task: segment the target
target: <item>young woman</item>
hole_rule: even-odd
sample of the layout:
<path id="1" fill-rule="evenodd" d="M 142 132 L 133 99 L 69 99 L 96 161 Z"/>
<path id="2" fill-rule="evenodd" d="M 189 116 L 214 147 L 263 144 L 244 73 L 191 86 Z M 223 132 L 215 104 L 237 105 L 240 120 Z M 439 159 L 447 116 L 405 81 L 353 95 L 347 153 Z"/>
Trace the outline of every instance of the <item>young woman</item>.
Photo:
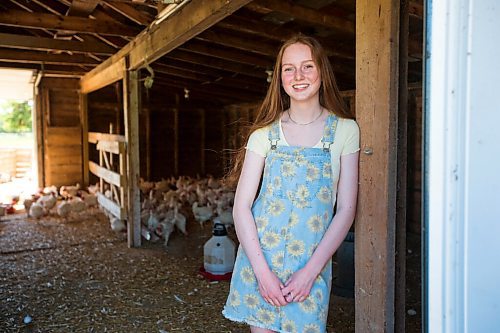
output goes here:
<path id="1" fill-rule="evenodd" d="M 249 324 L 252 332 L 298 332 L 302 333 L 325 332 L 332 276 L 331 258 L 345 237 L 354 219 L 356 207 L 358 180 L 359 128 L 342 102 L 329 61 L 321 45 L 313 38 L 300 35 L 285 42 L 279 51 L 269 89 L 251 130 L 246 149 L 236 161 L 232 176 L 239 177 L 233 210 L 236 231 L 240 244 L 231 283 L 230 293 L 223 314 L 229 319 Z M 261 190 L 255 200 L 259 184 Z"/>

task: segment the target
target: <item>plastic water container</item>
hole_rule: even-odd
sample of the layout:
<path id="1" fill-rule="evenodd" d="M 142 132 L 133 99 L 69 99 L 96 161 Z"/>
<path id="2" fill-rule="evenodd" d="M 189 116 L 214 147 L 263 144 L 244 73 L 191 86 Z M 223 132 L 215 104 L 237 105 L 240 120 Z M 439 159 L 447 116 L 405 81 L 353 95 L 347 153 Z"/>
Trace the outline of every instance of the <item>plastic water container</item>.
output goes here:
<path id="1" fill-rule="evenodd" d="M 213 236 L 204 244 L 204 269 L 209 273 L 216 275 L 223 275 L 232 271 L 234 267 L 235 255 L 235 244 L 227 235 L 227 231 L 223 223 L 215 223 L 213 229 Z"/>

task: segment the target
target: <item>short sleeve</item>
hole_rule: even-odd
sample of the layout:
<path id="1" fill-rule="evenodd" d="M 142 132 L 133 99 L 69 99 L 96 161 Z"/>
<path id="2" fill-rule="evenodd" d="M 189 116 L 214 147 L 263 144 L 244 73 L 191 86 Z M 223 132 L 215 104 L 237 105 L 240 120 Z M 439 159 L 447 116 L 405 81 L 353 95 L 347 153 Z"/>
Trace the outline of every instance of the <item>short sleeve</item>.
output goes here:
<path id="1" fill-rule="evenodd" d="M 246 149 L 258 154 L 263 157 L 266 157 L 268 152 L 270 148 L 270 144 L 268 138 L 268 130 L 265 126 L 265 128 L 261 128 L 253 132 L 250 136 L 247 144 Z"/>
<path id="2" fill-rule="evenodd" d="M 344 123 L 346 138 L 344 145 L 342 149 L 341 155 L 345 155 L 353 153 L 359 151 L 360 147 L 360 134 L 359 127 L 356 121 L 350 119 L 346 119 Z"/>

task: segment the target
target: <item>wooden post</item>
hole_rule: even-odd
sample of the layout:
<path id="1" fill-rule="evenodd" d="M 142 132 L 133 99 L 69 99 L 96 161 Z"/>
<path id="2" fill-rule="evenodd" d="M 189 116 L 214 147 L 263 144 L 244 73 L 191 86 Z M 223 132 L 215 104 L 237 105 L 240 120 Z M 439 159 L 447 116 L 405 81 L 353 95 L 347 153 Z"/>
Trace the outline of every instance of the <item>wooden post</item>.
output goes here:
<path id="1" fill-rule="evenodd" d="M 34 89 L 35 91 L 35 118 L 36 147 L 37 159 L 37 177 L 38 187 L 43 187 L 45 183 L 44 176 L 45 178 L 44 155 L 44 132 L 43 115 L 44 99 L 44 95 L 41 90 L 40 84 L 41 76 L 40 72 L 37 77 Z"/>
<path id="2" fill-rule="evenodd" d="M 83 187 L 86 188 L 89 184 L 89 169 L 88 162 L 89 158 L 88 139 L 88 113 L 87 94 L 80 92 L 79 96 L 80 100 L 80 120 L 82 135 L 82 173 Z"/>
<path id="3" fill-rule="evenodd" d="M 128 247 L 139 247 L 141 244 L 141 232 L 140 209 L 139 174 L 140 169 L 139 150 L 139 98 L 140 94 L 139 89 L 138 71 L 125 71 L 123 81 L 123 100 L 124 110 L 125 136 L 127 144 L 127 151 L 128 193 L 127 197 L 128 201 L 128 211 L 127 215 L 128 221 Z"/>
<path id="4" fill-rule="evenodd" d="M 398 115 L 397 121 L 398 127 L 397 168 L 396 228 L 396 242 L 395 291 L 395 332 L 405 332 L 406 300 L 406 250 L 407 192 L 407 137 L 408 115 L 408 54 L 409 20 L 409 0 L 401 0 L 400 5 L 399 65 L 399 82 Z"/>
<path id="5" fill-rule="evenodd" d="M 149 181 L 151 180 L 151 104 L 149 104 L 147 108 L 145 110 L 145 118 L 144 120 L 145 126 L 146 154 L 146 180 Z"/>
<path id="6" fill-rule="evenodd" d="M 360 178 L 358 206 L 355 230 L 356 234 L 355 241 L 355 278 L 356 332 L 394 332 L 395 272 L 395 235 L 397 180 L 397 131 L 398 89 L 399 23 L 400 2 L 396 0 L 356 0 L 356 113 L 361 132 Z"/>
<path id="7" fill-rule="evenodd" d="M 179 112 L 180 98 L 178 94 L 177 93 L 175 97 L 176 101 L 176 105 L 173 111 L 174 111 L 174 174 L 176 177 L 179 176 Z"/>
<path id="8" fill-rule="evenodd" d="M 206 130 L 206 121 L 205 116 L 206 110 L 204 109 L 198 109 L 198 112 L 200 112 L 200 129 L 201 133 L 200 144 L 200 168 L 202 176 L 206 175 L 206 162 L 205 160 L 206 156 L 205 152 Z"/>

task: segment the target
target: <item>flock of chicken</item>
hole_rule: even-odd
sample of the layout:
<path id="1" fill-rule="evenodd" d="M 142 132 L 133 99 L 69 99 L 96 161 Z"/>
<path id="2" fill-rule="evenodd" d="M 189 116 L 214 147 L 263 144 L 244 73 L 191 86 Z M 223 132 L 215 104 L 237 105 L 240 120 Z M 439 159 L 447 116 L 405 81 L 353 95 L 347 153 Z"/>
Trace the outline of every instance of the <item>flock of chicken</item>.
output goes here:
<path id="1" fill-rule="evenodd" d="M 155 242 L 162 238 L 167 246 L 171 234 L 176 229 L 187 236 L 188 230 L 187 221 L 197 220 L 202 227 L 208 221 L 223 223 L 228 228 L 233 226 L 232 208 L 234 201 L 234 190 L 226 186 L 219 180 L 212 177 L 202 178 L 196 178 L 185 176 L 181 176 L 154 182 L 140 180 L 141 200 L 141 234 L 147 240 Z M 24 206 L 28 216 L 37 219 L 50 215 L 56 215 L 66 220 L 72 216 L 77 216 L 88 208 L 98 205 L 97 195 L 98 184 L 89 186 L 86 191 L 77 184 L 73 186 L 61 186 L 58 190 L 57 186 L 49 186 L 23 200 Z M 104 210 L 109 219 L 111 229 L 117 232 L 126 230 L 126 224 Z M 104 191 L 105 196 L 110 196 L 111 191 Z"/>
<path id="2" fill-rule="evenodd" d="M 97 205 L 97 198 L 95 193 L 98 187 L 89 185 L 88 192 L 80 188 L 79 184 L 72 186 L 61 186 L 58 191 L 57 186 L 52 186 L 46 187 L 35 194 L 32 194 L 23 200 L 24 207 L 27 213 L 28 217 L 32 217 L 36 219 L 55 213 L 62 218 L 66 219 L 73 214 L 78 214 L 84 211 L 88 207 L 92 207 Z"/>
<path id="3" fill-rule="evenodd" d="M 157 182 L 150 182 L 140 179 L 141 201 L 141 213 L 142 235 L 146 240 L 156 241 L 162 238 L 167 246 L 171 233 L 176 229 L 187 236 L 186 222 L 191 220 L 191 216 L 203 226 L 205 222 L 210 221 L 223 223 L 228 227 L 233 226 L 232 208 L 234 201 L 234 190 L 226 186 L 219 180 L 212 177 L 202 178 L 194 178 L 186 176 L 181 176 L 177 178 L 164 179 Z"/>

